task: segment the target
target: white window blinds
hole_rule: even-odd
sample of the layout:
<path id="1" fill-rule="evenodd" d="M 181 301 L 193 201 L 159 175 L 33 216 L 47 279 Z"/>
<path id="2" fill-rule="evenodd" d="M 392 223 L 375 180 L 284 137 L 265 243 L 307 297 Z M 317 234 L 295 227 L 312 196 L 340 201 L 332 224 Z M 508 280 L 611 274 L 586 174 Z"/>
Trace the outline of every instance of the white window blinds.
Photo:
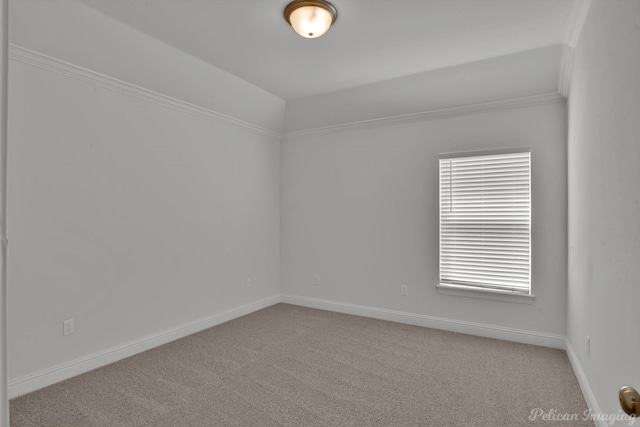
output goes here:
<path id="1" fill-rule="evenodd" d="M 530 152 L 464 156 L 440 156 L 440 284 L 446 286 L 454 286 L 526 294 L 530 294 L 531 200 L 531 174 Z"/>

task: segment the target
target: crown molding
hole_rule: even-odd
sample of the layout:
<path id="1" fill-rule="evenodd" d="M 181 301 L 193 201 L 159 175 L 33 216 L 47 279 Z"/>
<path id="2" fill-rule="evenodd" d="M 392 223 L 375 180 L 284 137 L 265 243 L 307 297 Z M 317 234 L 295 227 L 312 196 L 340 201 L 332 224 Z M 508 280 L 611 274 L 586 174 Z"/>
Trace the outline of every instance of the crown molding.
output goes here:
<path id="1" fill-rule="evenodd" d="M 571 75 L 573 63 L 574 51 L 580 38 L 581 33 L 593 0 L 575 0 L 568 24 L 564 39 L 559 73 L 558 80 L 558 91 L 563 97 L 567 98 L 569 94 Z"/>
<path id="2" fill-rule="evenodd" d="M 332 125 L 298 131 L 283 133 L 284 141 L 307 137 L 327 135 L 349 131 L 371 128 L 441 119 L 497 111 L 561 102 L 565 100 L 563 96 L 556 92 L 500 100 L 426 111 L 359 121 L 336 125 Z"/>
<path id="3" fill-rule="evenodd" d="M 208 118 L 218 122 L 238 127 L 256 134 L 269 136 L 277 139 L 281 139 L 281 133 L 243 120 L 178 99 L 129 83 L 120 80 L 46 55 L 11 43 L 9 49 L 9 59 L 17 61 L 74 79 L 152 103 L 166 107 L 189 114 Z"/>
<path id="4" fill-rule="evenodd" d="M 582 29 L 591 6 L 592 0 L 575 0 L 574 5 L 568 24 L 563 43 L 571 48 L 575 48 L 579 40 Z"/>
<path id="5" fill-rule="evenodd" d="M 459 106 L 393 116 L 384 117 L 283 133 L 269 129 L 175 98 L 66 62 L 11 43 L 8 58 L 42 69 L 139 99 L 189 114 L 207 118 L 233 126 L 239 127 L 253 133 L 277 139 L 286 140 L 339 133 L 347 131 L 410 123 L 496 111 L 527 107 L 564 101 L 563 95 L 555 92 Z"/>

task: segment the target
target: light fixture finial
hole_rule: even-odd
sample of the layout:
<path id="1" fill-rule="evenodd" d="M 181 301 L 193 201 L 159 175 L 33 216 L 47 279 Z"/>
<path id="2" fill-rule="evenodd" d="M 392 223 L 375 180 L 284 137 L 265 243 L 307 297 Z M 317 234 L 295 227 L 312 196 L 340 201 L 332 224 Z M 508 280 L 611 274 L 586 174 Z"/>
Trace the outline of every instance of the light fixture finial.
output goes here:
<path id="1" fill-rule="evenodd" d="M 284 12 L 284 16 L 286 20 L 299 35 L 306 38 L 316 38 L 325 34 L 337 18 L 337 10 L 333 5 L 324 0 L 295 0 L 286 6 Z"/>

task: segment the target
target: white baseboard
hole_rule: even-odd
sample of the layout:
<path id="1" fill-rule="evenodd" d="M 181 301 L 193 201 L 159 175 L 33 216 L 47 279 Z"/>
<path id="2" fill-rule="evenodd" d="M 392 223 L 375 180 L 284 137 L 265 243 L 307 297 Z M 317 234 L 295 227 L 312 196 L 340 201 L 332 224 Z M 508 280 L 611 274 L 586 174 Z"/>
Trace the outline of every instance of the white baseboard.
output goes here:
<path id="1" fill-rule="evenodd" d="M 572 367 L 582 391 L 584 397 L 587 405 L 591 410 L 591 414 L 601 414 L 601 410 L 580 363 L 568 339 L 566 339 L 565 348 Z M 596 426 L 604 427 L 609 425 L 607 421 L 599 419 L 594 419 L 593 421 Z"/>
<path id="2" fill-rule="evenodd" d="M 128 357 L 192 334 L 267 307 L 282 302 L 279 294 L 237 307 L 191 322 L 114 347 L 83 357 L 9 381 L 8 386 L 8 394 L 10 399 L 39 389 Z"/>
<path id="3" fill-rule="evenodd" d="M 391 310 L 326 300 L 283 294 L 281 302 L 290 304 L 361 316 L 432 328 L 486 337 L 554 348 L 565 349 L 565 340 L 564 336 L 479 323 Z"/>

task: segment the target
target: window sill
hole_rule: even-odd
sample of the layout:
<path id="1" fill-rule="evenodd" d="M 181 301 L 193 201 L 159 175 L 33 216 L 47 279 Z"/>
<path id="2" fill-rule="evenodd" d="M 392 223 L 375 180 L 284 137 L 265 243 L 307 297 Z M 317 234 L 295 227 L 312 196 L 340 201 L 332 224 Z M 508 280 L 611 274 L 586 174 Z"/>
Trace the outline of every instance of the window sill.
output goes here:
<path id="1" fill-rule="evenodd" d="M 436 287 L 439 294 L 446 295 L 467 297 L 481 299 L 526 304 L 532 304 L 535 299 L 534 295 L 517 294 L 515 293 L 496 290 L 484 289 L 476 289 L 460 286 L 445 284 L 438 284 Z"/>

